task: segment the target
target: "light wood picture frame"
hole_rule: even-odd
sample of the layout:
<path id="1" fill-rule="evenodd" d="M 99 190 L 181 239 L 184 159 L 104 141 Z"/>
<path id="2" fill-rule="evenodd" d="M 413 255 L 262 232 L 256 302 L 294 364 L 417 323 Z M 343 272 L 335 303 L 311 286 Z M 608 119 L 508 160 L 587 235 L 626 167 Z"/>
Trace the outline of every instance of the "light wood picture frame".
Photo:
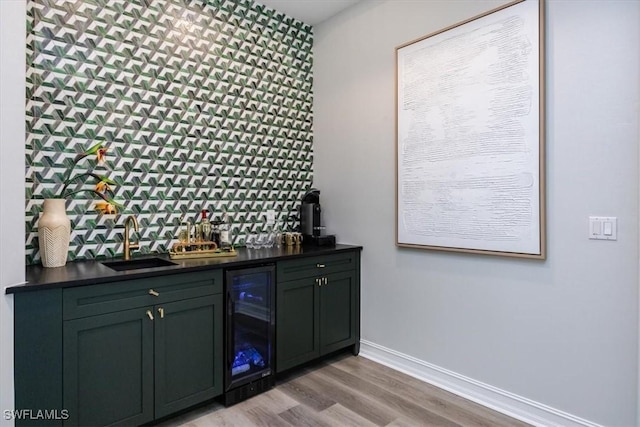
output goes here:
<path id="1" fill-rule="evenodd" d="M 518 0 L 396 47 L 396 246 L 401 247 L 541 259 L 546 259 L 545 170 L 544 0 Z"/>

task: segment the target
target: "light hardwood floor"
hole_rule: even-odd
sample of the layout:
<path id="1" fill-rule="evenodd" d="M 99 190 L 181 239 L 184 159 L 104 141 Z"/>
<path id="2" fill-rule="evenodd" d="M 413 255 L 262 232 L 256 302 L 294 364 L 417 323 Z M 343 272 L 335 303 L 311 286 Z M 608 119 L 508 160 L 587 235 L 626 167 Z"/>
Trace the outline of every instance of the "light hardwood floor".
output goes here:
<path id="1" fill-rule="evenodd" d="M 456 426 L 523 427 L 528 425 L 431 385 L 362 357 L 343 354 L 307 368 L 295 371 L 279 379 L 275 388 L 228 408 L 216 403 L 196 409 L 161 423 L 161 427 L 183 426 L 188 427 L 223 426 L 245 427 L 254 426 L 380 426 Z"/>

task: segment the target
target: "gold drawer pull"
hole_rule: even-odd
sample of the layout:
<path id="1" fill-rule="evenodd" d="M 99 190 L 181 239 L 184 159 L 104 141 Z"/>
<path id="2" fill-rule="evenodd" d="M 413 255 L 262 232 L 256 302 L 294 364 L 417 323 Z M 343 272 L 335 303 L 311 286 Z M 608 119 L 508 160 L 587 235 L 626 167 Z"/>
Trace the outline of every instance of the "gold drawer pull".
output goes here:
<path id="1" fill-rule="evenodd" d="M 150 320 L 154 320 L 154 317 L 151 311 L 152 310 L 148 310 L 147 309 L 146 314 L 149 318 Z"/>
<path id="2" fill-rule="evenodd" d="M 161 306 L 159 309 L 158 307 L 158 312 L 160 315 L 161 320 L 163 317 L 164 319 L 164 310 Z"/>
<path id="3" fill-rule="evenodd" d="M 157 297 L 159 296 L 159 293 L 152 289 L 149 289 L 148 294 Z"/>
<path id="4" fill-rule="evenodd" d="M 315 267 L 320 268 L 325 268 L 325 264 L 321 264 L 319 263 L 315 265 L 317 266 Z"/>

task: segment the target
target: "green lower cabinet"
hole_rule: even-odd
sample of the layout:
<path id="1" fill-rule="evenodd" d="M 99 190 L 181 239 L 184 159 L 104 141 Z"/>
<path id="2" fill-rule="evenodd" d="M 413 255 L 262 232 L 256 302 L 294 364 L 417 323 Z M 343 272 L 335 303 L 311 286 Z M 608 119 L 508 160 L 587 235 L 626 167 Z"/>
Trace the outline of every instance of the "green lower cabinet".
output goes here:
<path id="1" fill-rule="evenodd" d="M 320 356 L 356 343 L 358 329 L 358 287 L 355 275 L 351 272 L 343 272 L 325 276 L 326 279 L 320 288 L 320 303 L 319 307 L 320 317 Z"/>
<path id="2" fill-rule="evenodd" d="M 17 409 L 32 412 L 40 410 L 55 414 L 55 418 L 19 418 L 15 426 L 80 426 L 139 425 L 148 423 L 223 394 L 223 324 L 224 312 L 222 268 L 209 271 L 180 273 L 100 284 L 17 293 L 14 297 L 14 328 L 15 404 Z M 281 372 L 337 350 L 351 346 L 356 354 L 359 342 L 360 294 L 360 253 L 356 250 L 277 261 L 276 272 L 276 371 Z"/>
<path id="3" fill-rule="evenodd" d="M 319 312 L 317 308 L 319 304 L 319 288 L 317 280 L 312 278 L 307 278 L 288 282 L 278 283 L 276 294 L 276 371 L 280 372 L 319 357 Z"/>
<path id="4" fill-rule="evenodd" d="M 207 297 L 169 303 L 155 308 L 155 417 L 159 418 L 212 398 L 222 393 L 223 381 L 222 363 L 220 359 L 223 353 L 222 344 L 223 331 L 222 327 L 222 312 L 223 304 L 221 294 Z"/>
<path id="5" fill-rule="evenodd" d="M 125 311 L 66 321 L 63 328 L 64 343 L 63 372 L 63 407 L 68 410 L 69 418 L 63 423 L 67 425 L 95 426 L 102 425 L 137 425 L 153 420 L 154 416 L 153 399 L 153 352 L 153 321 L 146 316 L 145 309 L 134 309 Z"/>
<path id="6" fill-rule="evenodd" d="M 359 337 L 359 285 L 357 271 L 345 271 L 327 275 L 277 283 L 276 334 L 276 356 L 277 360 L 276 371 L 280 372 L 299 365 L 336 350 L 357 344 Z"/>
<path id="7" fill-rule="evenodd" d="M 222 364 L 222 295 L 213 295 L 203 297 L 67 321 L 64 322 L 63 402 L 70 416 L 65 425 L 95 426 L 118 425 L 139 425 L 170 414 L 222 394 L 223 385 Z"/>
<path id="8" fill-rule="evenodd" d="M 51 411 L 61 416 L 53 418 L 17 417 L 15 421 L 16 427 L 38 426 L 61 427 L 65 416 L 62 394 L 62 364 L 63 342 L 62 317 L 62 289 L 48 289 L 37 292 L 18 293 L 14 295 L 14 367 L 15 389 L 15 408 L 19 411 L 32 411 L 36 414 L 38 410 Z"/>

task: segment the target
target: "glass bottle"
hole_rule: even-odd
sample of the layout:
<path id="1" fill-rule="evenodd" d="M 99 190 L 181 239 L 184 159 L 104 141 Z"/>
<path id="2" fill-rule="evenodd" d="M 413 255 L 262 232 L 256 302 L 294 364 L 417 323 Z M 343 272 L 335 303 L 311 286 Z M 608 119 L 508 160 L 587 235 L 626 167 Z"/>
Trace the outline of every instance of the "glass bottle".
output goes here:
<path id="1" fill-rule="evenodd" d="M 274 238 L 275 240 L 274 244 L 276 248 L 280 248 L 283 246 L 283 242 L 285 229 L 284 220 L 281 222 L 277 222 L 277 226 L 275 232 Z"/>
<path id="2" fill-rule="evenodd" d="M 220 247 L 223 249 L 229 249 L 231 246 L 231 224 L 230 219 L 227 213 L 223 211 L 220 227 Z"/>
<path id="3" fill-rule="evenodd" d="M 201 237 L 203 241 L 211 241 L 212 229 L 211 224 L 208 218 L 207 217 L 208 210 L 203 208 L 202 213 L 202 217 L 200 226 L 201 230 Z"/>
<path id="4" fill-rule="evenodd" d="M 217 248 L 220 248 L 221 244 L 220 239 L 220 227 L 219 229 L 220 221 L 216 219 L 213 223 L 212 230 L 212 235 L 211 240 L 215 243 Z"/>

